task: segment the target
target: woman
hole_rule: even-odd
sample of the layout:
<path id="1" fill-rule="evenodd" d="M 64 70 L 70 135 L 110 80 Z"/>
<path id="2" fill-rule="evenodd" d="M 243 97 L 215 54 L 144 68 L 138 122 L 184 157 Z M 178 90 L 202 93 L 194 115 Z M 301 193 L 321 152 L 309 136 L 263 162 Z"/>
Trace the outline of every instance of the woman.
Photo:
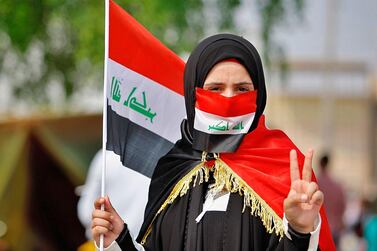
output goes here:
<path id="1" fill-rule="evenodd" d="M 182 137 L 168 154 L 161 158 L 152 177 L 144 221 L 137 240 L 139 250 L 313 250 L 317 250 L 318 243 L 321 250 L 334 250 L 324 213 L 319 213 L 323 200 L 323 194 L 312 179 L 312 149 L 305 157 L 301 154 L 297 155 L 298 149 L 283 132 L 276 130 L 268 130 L 265 126 L 263 113 L 266 102 L 266 91 L 262 65 L 258 52 L 248 41 L 238 36 L 227 34 L 219 34 L 203 40 L 192 53 L 185 67 L 184 82 L 187 119 L 182 122 L 181 129 Z M 92 230 L 94 240 L 98 243 L 100 234 L 105 234 L 105 247 L 110 246 L 108 250 L 136 250 L 126 226 L 112 207 L 108 198 L 100 198 L 95 203 L 95 209 L 93 213 Z M 98 210 L 105 203 L 105 211 Z M 320 228 L 322 236 L 318 242 Z M 302 167 L 302 179 L 299 175 Z"/>

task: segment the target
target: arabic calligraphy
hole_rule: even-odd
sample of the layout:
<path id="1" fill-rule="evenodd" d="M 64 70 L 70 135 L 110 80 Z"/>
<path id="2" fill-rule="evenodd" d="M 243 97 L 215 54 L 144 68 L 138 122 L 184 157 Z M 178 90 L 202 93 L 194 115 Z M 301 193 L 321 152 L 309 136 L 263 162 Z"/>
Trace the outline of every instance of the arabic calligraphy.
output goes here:
<path id="1" fill-rule="evenodd" d="M 121 82 L 113 76 L 112 78 L 111 89 L 111 95 L 113 100 L 117 102 L 119 102 L 121 98 L 120 89 L 120 84 Z"/>
<path id="2" fill-rule="evenodd" d="M 223 121 L 218 122 L 220 123 L 211 126 L 210 124 L 208 130 L 211 131 L 209 130 L 224 131 L 228 131 L 229 129 L 229 122 L 227 122 L 223 125 L 221 125 L 225 122 Z"/>
<path id="3" fill-rule="evenodd" d="M 130 108 L 132 110 L 146 117 L 146 121 L 147 120 L 149 119 L 151 123 L 153 123 L 153 119 L 157 114 L 156 112 L 152 112 L 150 107 L 147 107 L 147 101 L 145 91 L 141 92 L 142 98 L 142 102 L 138 101 L 136 97 L 135 98 L 135 93 L 137 89 L 137 87 L 133 87 L 126 100 L 124 101 L 123 105 Z M 121 98 L 121 93 L 120 89 L 121 81 L 119 80 L 114 76 L 112 78 L 110 94 L 112 99 L 117 102 L 120 102 Z"/>
<path id="4" fill-rule="evenodd" d="M 240 122 L 233 127 L 232 129 L 235 130 L 240 130 L 244 129 L 244 127 L 242 121 Z"/>
<path id="5" fill-rule="evenodd" d="M 225 131 L 236 130 L 240 130 L 244 129 L 244 127 L 242 123 L 242 121 L 238 123 L 230 129 L 229 128 L 229 122 L 220 121 L 219 123 L 213 125 L 209 125 L 208 130 L 211 131 L 211 130 L 216 131 Z"/>
<path id="6" fill-rule="evenodd" d="M 153 118 L 158 114 L 155 112 L 153 113 L 150 108 L 147 107 L 146 95 L 144 91 L 143 90 L 142 95 L 143 101 L 141 102 L 137 101 L 137 97 L 133 96 L 135 92 L 137 89 L 137 87 L 133 87 L 132 91 L 130 93 L 127 98 L 124 102 L 124 105 L 137 112 L 143 115 L 148 119 L 149 118 L 151 123 L 153 123 Z"/>

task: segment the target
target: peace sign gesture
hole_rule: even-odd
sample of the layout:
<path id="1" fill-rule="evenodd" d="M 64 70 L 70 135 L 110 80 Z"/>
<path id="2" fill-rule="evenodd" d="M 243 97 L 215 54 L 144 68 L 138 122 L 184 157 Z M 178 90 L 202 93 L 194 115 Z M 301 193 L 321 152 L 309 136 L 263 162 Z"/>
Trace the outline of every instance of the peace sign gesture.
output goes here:
<path id="1" fill-rule="evenodd" d="M 284 209 L 285 215 L 291 227 L 295 230 L 302 233 L 307 233 L 314 230 L 314 224 L 324 199 L 324 195 L 319 189 L 317 183 L 312 181 L 312 166 L 313 150 L 309 149 L 308 153 L 306 154 L 301 178 L 297 158 L 297 153 L 295 150 L 291 150 L 290 155 L 290 166 L 291 186 L 290 191 L 287 197 L 284 201 Z"/>

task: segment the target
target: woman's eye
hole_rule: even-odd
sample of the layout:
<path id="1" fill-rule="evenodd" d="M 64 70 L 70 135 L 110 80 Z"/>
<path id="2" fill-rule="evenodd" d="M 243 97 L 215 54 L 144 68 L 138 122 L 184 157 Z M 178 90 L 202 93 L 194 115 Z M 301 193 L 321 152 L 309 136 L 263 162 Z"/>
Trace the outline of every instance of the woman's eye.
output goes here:
<path id="1" fill-rule="evenodd" d="M 247 87 L 238 87 L 237 90 L 239 92 L 247 92 L 251 90 Z"/>
<path id="2" fill-rule="evenodd" d="M 219 87 L 209 87 L 208 90 L 213 91 L 221 91 L 221 88 Z"/>

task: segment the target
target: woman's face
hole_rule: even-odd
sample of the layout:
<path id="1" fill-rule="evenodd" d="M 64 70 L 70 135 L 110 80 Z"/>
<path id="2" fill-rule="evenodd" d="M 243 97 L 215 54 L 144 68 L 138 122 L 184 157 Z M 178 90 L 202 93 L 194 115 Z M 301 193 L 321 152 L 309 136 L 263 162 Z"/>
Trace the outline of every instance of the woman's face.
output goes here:
<path id="1" fill-rule="evenodd" d="M 227 97 L 231 97 L 242 93 L 254 90 L 254 86 L 250 76 L 246 69 L 243 65 L 236 62 L 228 61 L 224 61 L 218 63 L 211 69 L 204 82 L 203 89 L 215 92 Z"/>

